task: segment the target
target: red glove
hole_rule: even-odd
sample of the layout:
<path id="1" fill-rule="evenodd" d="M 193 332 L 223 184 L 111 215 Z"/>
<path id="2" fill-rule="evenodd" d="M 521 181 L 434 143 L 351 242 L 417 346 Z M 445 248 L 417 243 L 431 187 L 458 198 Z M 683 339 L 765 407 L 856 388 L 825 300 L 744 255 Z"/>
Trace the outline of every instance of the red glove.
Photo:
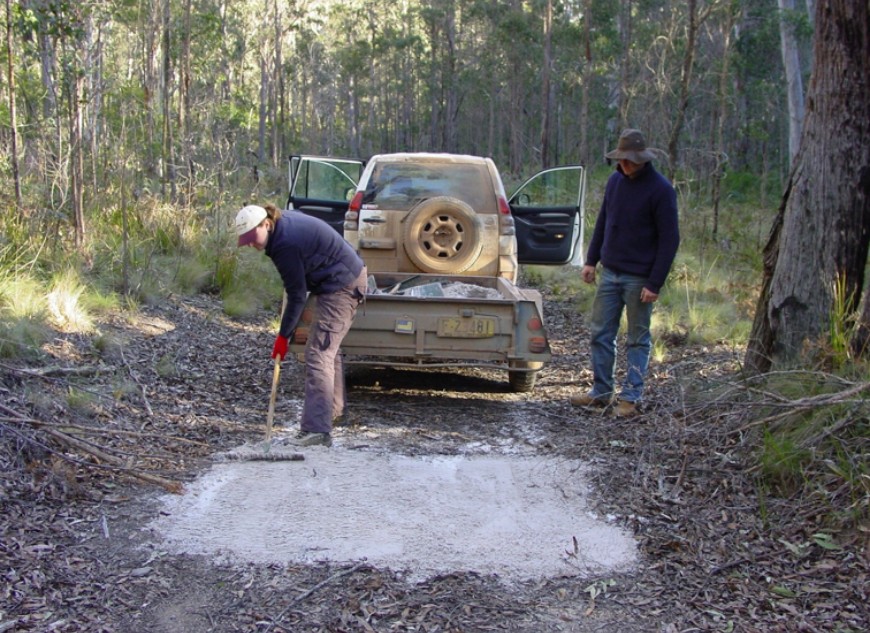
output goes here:
<path id="1" fill-rule="evenodd" d="M 278 356 L 282 361 L 286 355 L 288 351 L 288 339 L 285 337 L 279 334 L 276 338 L 271 356 L 274 360 Z"/>

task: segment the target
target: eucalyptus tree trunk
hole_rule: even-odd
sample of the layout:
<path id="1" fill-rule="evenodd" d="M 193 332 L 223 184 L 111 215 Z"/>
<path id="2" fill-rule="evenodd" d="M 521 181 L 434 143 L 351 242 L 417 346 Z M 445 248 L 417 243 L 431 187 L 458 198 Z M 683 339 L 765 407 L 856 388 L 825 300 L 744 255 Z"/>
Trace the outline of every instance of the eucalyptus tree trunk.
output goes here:
<path id="1" fill-rule="evenodd" d="M 509 128 L 509 163 L 510 173 L 519 174 L 523 164 L 523 130 L 524 90 L 522 69 L 525 62 L 525 50 L 516 45 L 508 47 L 507 55 L 509 74 L 508 80 L 509 110 L 508 124 Z M 522 15 L 523 11 L 521 0 L 511 0 L 511 11 L 518 15 Z"/>
<path id="2" fill-rule="evenodd" d="M 552 104 L 550 80 L 552 61 L 552 29 L 553 11 L 552 0 L 547 0 L 543 22 L 544 35 L 541 86 L 542 101 L 541 106 L 541 132 L 540 136 L 541 158 L 541 169 L 547 169 L 550 165 L 550 149 L 549 145 L 550 133 L 550 119 Z"/>
<path id="3" fill-rule="evenodd" d="M 70 50 L 67 55 L 72 64 L 66 74 L 68 105 L 68 125 L 70 156 L 70 167 L 69 174 L 71 190 L 71 198 L 74 222 L 74 232 L 75 248 L 82 249 L 86 236 L 83 202 L 83 190 L 84 170 L 81 102 L 82 98 L 84 78 L 77 50 Z M 77 45 L 70 48 L 78 49 Z"/>
<path id="4" fill-rule="evenodd" d="M 101 130 L 105 119 L 103 111 L 105 83 L 103 73 L 104 44 L 102 26 L 89 16 L 86 23 L 85 34 L 86 43 L 84 55 L 85 59 L 84 65 L 87 70 L 86 101 L 86 116 L 83 116 L 83 136 L 89 149 L 90 169 L 90 184 L 94 191 L 98 190 L 100 173 L 99 166 Z"/>
<path id="5" fill-rule="evenodd" d="M 713 209 L 713 224 L 711 234 L 714 241 L 718 238 L 721 186 L 728 158 L 726 151 L 725 127 L 728 118 L 729 94 L 729 86 L 732 80 L 730 76 L 731 44 L 731 37 L 738 10 L 737 3 L 733 1 L 726 9 L 726 14 L 721 29 L 722 38 L 721 66 L 717 91 L 717 106 L 715 114 L 716 134 L 714 153 L 715 167 L 712 175 L 711 198 Z"/>
<path id="6" fill-rule="evenodd" d="M 43 89 L 42 109 L 44 117 L 50 120 L 57 117 L 58 97 L 55 82 L 56 53 L 53 36 L 46 32 L 45 28 L 41 26 L 38 30 L 38 38 L 41 78 Z"/>
<path id="7" fill-rule="evenodd" d="M 184 187 L 184 206 L 190 206 L 193 201 L 195 170 L 193 157 L 191 124 L 190 120 L 191 112 L 190 90 L 191 78 L 191 0 L 183 0 L 181 46 L 179 65 L 179 74 L 178 107 L 179 133 L 181 137 L 181 150 L 183 154 L 182 158 L 187 166 L 187 174 Z"/>
<path id="8" fill-rule="evenodd" d="M 699 14 L 696 0 L 688 0 L 687 4 L 688 20 L 686 31 L 685 51 L 681 68 L 678 100 L 673 124 L 671 128 L 668 144 L 669 167 L 668 174 L 671 181 L 674 179 L 679 162 L 679 142 L 683 129 L 690 99 L 699 30 L 710 14 L 716 2 L 705 7 Z"/>
<path id="9" fill-rule="evenodd" d="M 170 6 L 172 0 L 164 0 L 163 11 L 163 55 L 162 128 L 163 132 L 162 137 L 162 196 L 176 201 L 176 187 L 173 128 L 172 123 L 172 95 L 173 75 L 171 51 L 172 37 Z"/>
<path id="10" fill-rule="evenodd" d="M 259 66 L 258 118 L 256 164 L 253 169 L 255 181 L 259 183 L 259 165 L 264 164 L 266 160 L 267 143 L 266 142 L 269 111 L 270 85 L 271 80 L 269 59 L 271 52 L 268 40 L 255 37 Z M 268 24 L 268 16 L 270 0 L 263 0 L 262 15 L 262 22 L 264 26 Z"/>
<path id="11" fill-rule="evenodd" d="M 579 154 L 582 164 L 587 165 L 591 163 L 591 158 L 588 137 L 589 120 L 590 86 L 593 75 L 591 45 L 591 0 L 584 0 L 583 9 L 584 35 L 584 58 L 581 82 L 581 93 L 580 114 L 579 118 L 580 128 L 579 132 L 580 138 Z"/>
<path id="12" fill-rule="evenodd" d="M 11 0 L 6 0 L 6 37 L 7 71 L 10 126 L 10 162 L 12 170 L 16 207 L 21 208 L 22 198 L 18 158 L 18 142 L 16 101 L 16 88 L 14 68 L 14 57 L 12 31 L 12 17 Z"/>
<path id="13" fill-rule="evenodd" d="M 443 75 L 440 71 L 440 65 L 439 61 L 440 51 L 441 32 L 436 22 L 433 18 L 430 22 L 428 31 L 430 48 L 430 71 L 428 80 L 429 84 L 428 90 L 430 98 L 429 103 L 430 114 L 429 127 L 429 149 L 434 150 L 442 149 L 438 141 L 440 137 L 439 131 L 442 112 L 441 91 L 443 84 Z"/>
<path id="14" fill-rule="evenodd" d="M 401 115 L 400 136 L 398 148 L 401 149 L 413 147 L 415 141 L 413 133 L 415 118 L 417 91 L 414 68 L 417 60 L 409 54 L 401 55 L 401 77 L 405 89 L 401 91 Z M 413 17 L 409 11 L 404 11 L 401 29 L 404 40 L 410 37 L 413 31 Z"/>
<path id="15" fill-rule="evenodd" d="M 259 58 L 260 73 L 259 92 L 258 121 L 258 130 L 257 134 L 258 144 L 257 158 L 258 164 L 262 164 L 265 160 L 266 129 L 267 125 L 267 106 L 269 91 L 269 82 L 270 78 L 266 56 L 266 51 L 261 48 Z"/>
<path id="16" fill-rule="evenodd" d="M 43 172 L 49 194 L 47 194 L 48 204 L 54 207 L 59 203 L 54 199 L 56 190 L 55 183 L 47 182 L 52 178 L 51 173 L 58 174 L 63 173 L 62 160 L 66 153 L 63 115 L 60 110 L 61 106 L 62 96 L 59 92 L 65 88 L 59 80 L 57 74 L 58 35 L 54 33 L 49 33 L 48 20 L 40 19 L 37 23 L 37 37 L 39 54 L 40 77 L 42 85 L 42 116 L 50 126 L 55 146 L 51 152 L 51 158 L 46 158 L 46 162 L 52 161 L 56 164 L 47 165 Z M 65 187 L 61 187 L 64 200 L 66 196 Z M 40 7 L 29 7 L 36 10 Z M 64 204 L 62 199 L 59 204 Z M 41 16 L 38 11 L 36 15 Z"/>
<path id="17" fill-rule="evenodd" d="M 630 88 L 631 69 L 632 57 L 631 53 L 632 31 L 632 22 L 633 0 L 621 0 L 619 20 L 618 25 L 622 48 L 622 53 L 620 73 L 620 86 L 618 98 L 619 128 L 621 129 L 629 126 Z"/>
<path id="18" fill-rule="evenodd" d="M 764 253 L 764 279 L 745 361 L 748 370 L 759 371 L 813 360 L 812 351 L 828 348 L 835 287 L 840 286 L 846 315 L 856 311 L 864 286 L 864 274 L 870 241 L 870 129 L 870 3 L 847 0 L 830 0 L 819 4 L 815 16 L 814 67 L 807 98 L 808 107 L 800 145 L 774 227 Z"/>
<path id="19" fill-rule="evenodd" d="M 443 75 L 443 79 L 445 87 L 445 102 L 444 106 L 445 114 L 442 146 L 446 151 L 455 152 L 457 144 L 457 129 L 456 120 L 459 108 L 458 79 L 458 64 L 456 22 L 455 7 L 453 2 L 448 2 L 447 13 L 445 17 L 446 56 L 443 62 L 445 69 Z"/>
<path id="20" fill-rule="evenodd" d="M 283 108 L 284 95 L 283 60 L 283 36 L 284 30 L 282 8 L 284 3 L 277 0 L 273 0 L 272 6 L 273 20 L 274 54 L 274 72 L 272 98 L 270 102 L 272 128 L 271 151 L 271 163 L 273 168 L 277 168 L 280 160 L 283 156 L 283 146 L 282 142 L 284 125 Z"/>
<path id="21" fill-rule="evenodd" d="M 801 131 L 804 115 L 804 102 L 800 60 L 798 46 L 790 16 L 795 11 L 794 0 L 778 0 L 781 49 L 785 74 L 788 110 L 789 137 L 789 158 L 791 163 L 796 156 L 801 138 Z"/>
<path id="22" fill-rule="evenodd" d="M 149 0 L 148 9 L 144 14 L 144 23 L 142 27 L 142 83 L 146 141 L 142 159 L 147 173 L 151 175 L 155 174 L 157 158 L 155 148 L 155 143 L 158 136 L 157 128 L 156 101 L 159 90 L 159 77 L 157 56 L 159 47 L 158 43 L 162 26 L 162 4 L 165 0 Z"/>

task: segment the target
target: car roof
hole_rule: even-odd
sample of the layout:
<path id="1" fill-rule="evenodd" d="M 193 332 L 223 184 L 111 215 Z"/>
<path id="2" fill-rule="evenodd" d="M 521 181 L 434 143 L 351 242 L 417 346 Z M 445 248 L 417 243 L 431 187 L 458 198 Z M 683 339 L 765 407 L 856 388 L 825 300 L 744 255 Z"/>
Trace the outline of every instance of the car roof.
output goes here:
<path id="1" fill-rule="evenodd" d="M 387 153 L 374 155 L 366 162 L 383 161 L 392 161 L 397 162 L 424 159 L 425 160 L 438 160 L 446 162 L 478 162 L 482 163 L 491 162 L 489 158 L 473 155 L 430 152 L 398 152 L 396 153 Z"/>

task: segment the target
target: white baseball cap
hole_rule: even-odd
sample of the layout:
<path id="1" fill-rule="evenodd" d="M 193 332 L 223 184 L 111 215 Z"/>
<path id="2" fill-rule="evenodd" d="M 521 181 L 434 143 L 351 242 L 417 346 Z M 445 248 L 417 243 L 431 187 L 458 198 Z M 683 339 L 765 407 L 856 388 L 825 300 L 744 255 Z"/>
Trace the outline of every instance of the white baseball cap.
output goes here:
<path id="1" fill-rule="evenodd" d="M 267 218 L 267 212 L 263 207 L 256 205 L 249 205 L 242 208 L 237 214 L 235 221 L 235 227 L 238 238 L 238 245 L 239 247 L 252 243 L 256 238 L 256 233 L 255 229 Z"/>

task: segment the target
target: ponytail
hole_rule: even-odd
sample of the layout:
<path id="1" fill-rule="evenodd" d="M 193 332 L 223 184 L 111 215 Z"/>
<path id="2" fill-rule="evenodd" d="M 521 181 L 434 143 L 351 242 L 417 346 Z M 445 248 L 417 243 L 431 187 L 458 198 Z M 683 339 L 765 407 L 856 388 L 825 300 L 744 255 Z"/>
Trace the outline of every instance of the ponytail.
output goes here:
<path id="1" fill-rule="evenodd" d="M 274 224 L 281 218 L 282 214 L 280 210 L 272 203 L 265 203 L 263 206 L 267 213 L 267 216 Z"/>

